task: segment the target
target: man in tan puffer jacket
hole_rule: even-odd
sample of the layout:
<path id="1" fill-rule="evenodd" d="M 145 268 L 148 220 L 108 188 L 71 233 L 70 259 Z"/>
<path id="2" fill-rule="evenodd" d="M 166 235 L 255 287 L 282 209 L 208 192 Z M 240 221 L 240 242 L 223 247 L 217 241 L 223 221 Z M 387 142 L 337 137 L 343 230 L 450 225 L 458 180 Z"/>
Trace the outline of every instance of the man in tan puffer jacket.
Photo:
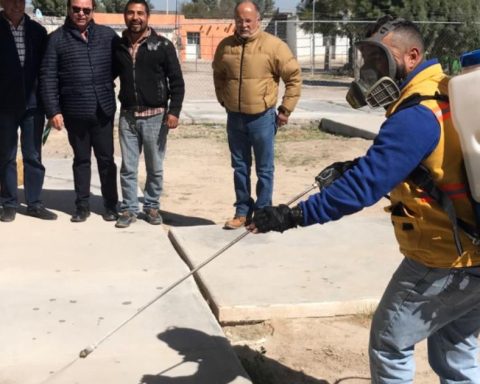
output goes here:
<path id="1" fill-rule="evenodd" d="M 225 223 L 224 229 L 235 229 L 244 226 L 253 211 L 272 204 L 274 164 L 274 139 L 277 127 L 286 124 L 298 101 L 301 90 L 301 70 L 299 65 L 288 46 L 283 41 L 260 29 L 260 12 L 257 4 L 252 1 L 246 0 L 238 3 L 234 14 L 236 29 L 234 34 L 226 38 L 218 45 L 212 65 L 216 95 L 219 102 L 227 110 L 227 130 L 232 166 L 234 170 L 234 184 L 236 197 L 234 217 Z M 250 178 L 252 161 L 252 147 L 255 158 L 255 167 L 258 180 L 256 187 L 257 201 L 252 199 Z M 275 109 L 277 102 L 280 77 L 285 84 L 285 92 L 277 113 Z"/>

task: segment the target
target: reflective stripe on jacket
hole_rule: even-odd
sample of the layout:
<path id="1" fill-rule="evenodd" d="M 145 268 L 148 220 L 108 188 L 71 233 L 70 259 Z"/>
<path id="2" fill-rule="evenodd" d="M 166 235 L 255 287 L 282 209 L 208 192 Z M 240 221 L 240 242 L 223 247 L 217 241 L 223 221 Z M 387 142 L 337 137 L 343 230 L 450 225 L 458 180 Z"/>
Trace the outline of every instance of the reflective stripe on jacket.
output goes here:
<path id="1" fill-rule="evenodd" d="M 460 258 L 457 254 L 453 238 L 452 225 L 446 213 L 437 203 L 432 201 L 424 192 L 408 181 L 399 184 L 391 193 L 391 216 L 396 236 L 402 253 L 406 256 L 416 260 L 427 266 L 444 268 L 480 265 L 480 249 L 474 245 L 462 231 L 460 234 L 464 252 Z M 475 224 L 473 209 L 468 197 L 467 182 L 463 165 L 463 157 L 458 136 L 452 122 L 448 103 L 436 100 L 425 100 L 420 103 L 432 111 L 440 126 L 440 136 L 438 144 L 428 157 L 422 162 L 430 171 L 436 185 L 452 198 L 457 216 L 471 225 Z M 442 72 L 441 65 L 437 64 L 424 70 L 412 79 L 402 91 L 401 98 L 390 107 L 387 112 L 387 117 L 393 114 L 398 106 L 408 97 L 415 93 L 422 95 L 447 94 L 449 78 Z"/>

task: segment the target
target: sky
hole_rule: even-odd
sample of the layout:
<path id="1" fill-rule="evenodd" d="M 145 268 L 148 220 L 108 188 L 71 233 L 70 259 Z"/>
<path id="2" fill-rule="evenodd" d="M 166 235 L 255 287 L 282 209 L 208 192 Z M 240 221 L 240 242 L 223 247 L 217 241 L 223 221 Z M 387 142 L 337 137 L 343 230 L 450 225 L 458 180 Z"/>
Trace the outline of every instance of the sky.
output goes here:
<path id="1" fill-rule="evenodd" d="M 168 5 L 168 10 L 174 12 L 175 10 L 175 5 L 176 1 L 177 1 L 177 5 L 180 10 L 181 3 L 186 0 L 151 0 L 157 10 L 166 10 Z M 297 5 L 301 0 L 275 0 L 276 5 L 281 11 L 285 12 L 289 11 L 291 12 L 295 10 Z"/>

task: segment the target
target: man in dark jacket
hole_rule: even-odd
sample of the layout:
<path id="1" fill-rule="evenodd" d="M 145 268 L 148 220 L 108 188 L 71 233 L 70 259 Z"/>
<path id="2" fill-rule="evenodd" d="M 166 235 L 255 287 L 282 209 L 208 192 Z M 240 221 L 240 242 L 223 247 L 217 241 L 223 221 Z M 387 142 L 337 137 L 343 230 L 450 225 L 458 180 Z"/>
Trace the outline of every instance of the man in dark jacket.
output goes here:
<path id="1" fill-rule="evenodd" d="M 40 65 L 45 48 L 47 36 L 46 30 L 37 23 L 31 20 L 25 13 L 25 0 L 3 0 L 1 4 L 4 9 L 0 14 L 0 170 L 0 180 L 1 186 L 0 203 L 3 207 L 0 220 L 4 222 L 10 222 L 15 219 L 17 206 L 17 169 L 16 158 L 19 126 L 21 131 L 21 144 L 24 167 L 24 189 L 28 215 L 47 220 L 53 220 L 57 218 L 56 214 L 45 209 L 40 199 L 45 173 L 45 169 L 41 162 L 42 133 L 45 120 L 43 111 L 37 96 L 37 82 Z"/>
<path id="2" fill-rule="evenodd" d="M 127 27 L 120 42 L 115 48 L 114 59 L 115 70 L 120 77 L 120 92 L 121 110 L 119 126 L 119 132 L 122 155 L 122 164 L 120 174 L 123 200 L 120 207 L 121 213 L 116 223 L 116 227 L 125 228 L 135 221 L 139 211 L 139 205 L 137 195 L 137 172 L 139 157 L 143 145 L 147 175 L 144 193 L 143 211 L 146 221 L 154 225 L 162 224 L 159 201 L 163 188 L 163 164 L 168 130 L 176 128 L 184 96 L 184 81 L 175 49 L 169 40 L 156 34 L 154 30 L 148 27 L 149 7 L 145 0 L 129 0 L 125 7 L 124 16 Z"/>
<path id="3" fill-rule="evenodd" d="M 60 130 L 65 125 L 74 154 L 73 168 L 76 197 L 76 211 L 70 220 L 74 222 L 84 222 L 90 214 L 89 204 L 91 172 L 91 153 L 92 147 L 97 160 L 105 211 L 103 218 L 107 221 L 115 221 L 117 217 L 116 207 L 118 199 L 116 176 L 116 168 L 113 155 L 113 120 L 116 106 L 112 70 L 112 49 L 114 41 L 119 38 L 111 28 L 95 24 L 93 17 L 95 5 L 94 0 L 68 0 L 68 16 L 64 25 L 51 34 L 41 69 L 40 84 L 41 94 L 45 107 L 47 116 L 55 128 Z"/>

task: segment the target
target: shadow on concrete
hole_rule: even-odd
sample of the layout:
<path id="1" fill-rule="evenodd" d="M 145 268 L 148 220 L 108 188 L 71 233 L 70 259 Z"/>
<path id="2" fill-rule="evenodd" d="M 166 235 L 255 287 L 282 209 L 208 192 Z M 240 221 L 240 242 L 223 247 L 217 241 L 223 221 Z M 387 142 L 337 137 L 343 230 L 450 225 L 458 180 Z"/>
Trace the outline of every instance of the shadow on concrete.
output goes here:
<path id="1" fill-rule="evenodd" d="M 331 384 L 327 381 L 322 379 L 318 379 L 307 375 L 303 372 L 294 370 L 274 360 L 267 357 L 261 352 L 253 350 L 246 345 L 242 346 L 234 346 L 233 348 L 240 360 L 243 366 L 251 378 L 253 384 Z"/>
<path id="2" fill-rule="evenodd" d="M 216 336 L 212 336 L 194 329 L 172 327 L 157 335 L 158 339 L 165 343 L 172 349 L 177 351 L 184 358 L 181 362 L 166 368 L 160 372 L 155 374 L 145 374 L 138 383 L 147 384 L 206 384 L 210 383 L 221 384 L 226 384 L 230 383 L 238 377 L 248 378 L 243 371 L 239 371 L 238 366 L 228 363 L 236 361 L 226 356 L 225 352 L 231 349 L 228 340 L 224 337 Z M 180 368 L 184 363 L 193 363 L 199 364 L 196 372 L 190 375 L 172 377 L 177 367 Z"/>
<path id="3" fill-rule="evenodd" d="M 165 223 L 166 224 L 174 227 L 193 226 L 212 225 L 216 223 L 211 220 L 198 217 L 187 216 L 166 211 L 160 211 Z"/>
<path id="4" fill-rule="evenodd" d="M 44 189 L 42 192 L 42 199 L 44 204 L 47 209 L 51 209 L 63 212 L 69 214 L 73 214 L 75 211 L 75 200 L 76 196 L 74 190 L 70 190 Z M 103 200 L 102 196 L 92 195 L 90 197 L 90 209 L 92 213 L 99 214 L 104 214 Z M 24 204 L 24 189 L 18 188 L 19 203 Z M 19 214 L 24 211 L 19 210 Z"/>

